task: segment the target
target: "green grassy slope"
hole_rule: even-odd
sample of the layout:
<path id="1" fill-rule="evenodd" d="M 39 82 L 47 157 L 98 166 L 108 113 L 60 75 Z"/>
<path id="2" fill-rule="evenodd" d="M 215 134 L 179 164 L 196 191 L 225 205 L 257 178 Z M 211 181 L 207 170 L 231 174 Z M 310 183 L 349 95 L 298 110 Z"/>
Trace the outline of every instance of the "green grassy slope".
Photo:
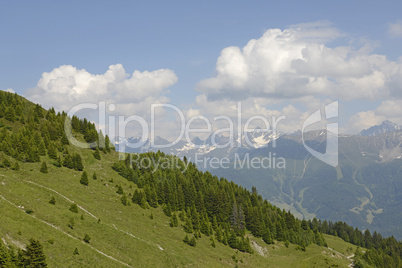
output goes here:
<path id="1" fill-rule="evenodd" d="M 281 241 L 269 245 L 248 233 L 254 253 L 243 253 L 217 242 L 214 249 L 211 244 L 210 237 L 203 235 L 197 242 L 196 248 L 183 243 L 185 234 L 182 221 L 177 228 L 168 226 L 171 218 L 166 216 L 160 207 L 156 208 L 144 209 L 135 204 L 124 206 L 121 201 L 121 196 L 115 192 L 120 184 L 130 200 L 137 186 L 119 175 L 111 167 L 118 159 L 118 153 L 113 151 L 107 154 L 101 153 L 101 160 L 95 160 L 92 150 L 77 148 L 71 145 L 63 145 L 61 136 L 57 136 L 59 126 L 55 125 L 46 127 L 47 119 L 32 114 L 33 109 L 41 110 L 23 98 L 14 95 L 9 103 L 18 103 L 13 122 L 6 119 L 7 111 L 0 120 L 0 133 L 8 133 L 8 140 L 1 140 L 0 162 L 0 235 L 2 242 L 16 250 L 24 248 L 31 237 L 39 240 L 44 249 L 49 267 L 236 267 L 317 267 L 332 266 L 345 267 L 350 264 L 350 260 L 324 247 L 310 244 L 305 251 L 297 250 L 298 246 L 290 244 L 287 248 Z M 52 146 L 62 149 L 56 153 L 60 156 L 67 148 L 71 155 L 77 153 L 81 155 L 84 167 L 89 177 L 89 186 L 80 185 L 81 171 L 52 165 L 55 161 L 47 155 L 33 161 L 38 147 L 33 142 L 34 138 L 18 131 L 23 128 L 31 128 L 35 135 L 41 132 L 43 127 L 47 128 Z M 18 145 L 25 143 L 32 145 L 33 154 L 20 146 L 11 149 L 18 139 Z M 348 246 L 337 240 L 333 249 L 340 251 Z M 49 173 L 45 174 L 40 172 L 43 160 L 47 163 Z M 78 214 L 68 210 L 74 202 L 79 208 Z M 90 244 L 83 241 L 84 235 L 90 235 Z M 78 139 L 83 140 L 84 134 L 75 133 Z M 4 164 L 5 158 L 10 162 L 11 168 Z M 56 201 L 55 205 L 48 203 L 53 197 Z M 92 179 L 93 172 L 97 173 L 97 180 Z M 16 161 L 20 168 L 13 171 Z M 76 248 L 80 254 L 73 254 Z M 16 159 L 25 159 L 23 162 Z"/>
<path id="2" fill-rule="evenodd" d="M 288 249 L 281 243 L 267 245 L 260 239 L 250 238 L 260 246 L 264 255 L 241 253 L 219 243 L 215 249 L 211 247 L 209 238 L 204 236 L 198 240 L 195 249 L 181 242 L 185 234 L 181 228 L 170 228 L 169 223 L 170 218 L 164 215 L 160 208 L 144 210 L 137 205 L 123 206 L 120 201 L 120 195 L 116 194 L 116 185 L 122 185 L 126 193 L 132 193 L 136 186 L 115 174 L 110 165 L 117 159 L 117 154 L 102 155 L 103 159 L 99 162 L 93 158 L 90 150 L 81 151 L 86 169 L 90 176 L 96 170 L 98 177 L 97 181 L 90 178 L 89 186 L 84 186 L 79 183 L 81 172 L 63 168 L 57 168 L 49 165 L 49 174 L 39 173 L 40 163 L 22 163 L 20 171 L 0 169 L 0 216 L 0 233 L 7 243 L 17 246 L 26 244 L 31 236 L 41 241 L 50 267 L 82 266 L 93 267 L 155 266 L 164 267 L 211 267 L 232 266 L 264 267 L 268 265 L 279 267 L 308 267 L 326 265 L 348 266 L 349 261 L 329 254 L 327 248 L 310 245 L 304 253 L 291 244 Z M 81 207 L 78 214 L 68 211 L 72 201 Z M 90 245 L 82 241 L 85 234 L 89 234 L 91 238 Z M 71 218 L 74 218 L 74 230 L 68 227 Z M 56 206 L 48 203 L 53 195 L 56 200 Z M 80 254 L 74 256 L 73 252 L 76 247 Z M 32 214 L 26 214 L 27 210 L 32 210 Z M 154 219 L 149 219 L 152 212 Z M 81 213 L 85 219 L 81 221 Z"/>

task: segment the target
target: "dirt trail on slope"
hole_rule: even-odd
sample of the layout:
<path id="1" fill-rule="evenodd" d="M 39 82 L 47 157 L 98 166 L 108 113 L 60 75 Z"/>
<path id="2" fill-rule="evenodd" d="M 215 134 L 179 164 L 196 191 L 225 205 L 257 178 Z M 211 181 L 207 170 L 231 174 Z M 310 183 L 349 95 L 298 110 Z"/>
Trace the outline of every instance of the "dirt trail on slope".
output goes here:
<path id="1" fill-rule="evenodd" d="M 79 239 L 64 231 L 58 227 L 50 223 L 38 218 L 34 215 L 26 214 L 24 210 L 5 198 L 4 196 L 0 195 L 0 199 L 1 198 L 8 203 L 24 213 L 24 214 L 33 218 L 57 230 L 61 232 L 69 237 L 78 241 L 89 247 L 93 250 L 106 257 L 123 265 L 127 267 L 133 267 L 128 264 L 121 261 L 99 250 Z"/>

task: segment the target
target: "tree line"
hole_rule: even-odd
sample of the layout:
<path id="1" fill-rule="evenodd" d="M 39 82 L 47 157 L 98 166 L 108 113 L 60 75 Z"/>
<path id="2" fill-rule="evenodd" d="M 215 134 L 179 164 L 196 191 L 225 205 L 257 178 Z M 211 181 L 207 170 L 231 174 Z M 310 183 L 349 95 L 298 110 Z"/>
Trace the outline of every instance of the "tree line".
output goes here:
<path id="1" fill-rule="evenodd" d="M 200 172 L 193 163 L 186 163 L 187 159 L 181 160 L 174 156 L 166 155 L 162 152 L 149 152 L 135 156 L 137 161 L 131 162 L 132 155 L 127 154 L 126 159 L 116 162 L 113 167 L 120 175 L 138 185 L 132 196 L 132 202 L 144 208 L 151 207 L 162 207 L 166 215 L 174 217 L 178 214 L 185 232 L 194 234 L 196 238 L 202 234 L 213 237 L 219 242 L 242 251 L 252 252 L 247 234 L 248 232 L 257 237 L 262 237 L 264 241 L 270 244 L 275 240 L 299 245 L 304 250 L 309 244 L 313 243 L 324 246 L 326 242 L 321 232 L 316 228 L 311 229 L 307 223 L 296 218 L 289 212 L 280 209 L 270 204 L 259 195 L 255 187 L 250 191 L 223 178 L 219 179 L 208 172 Z M 178 163 L 177 166 L 165 165 L 162 162 L 173 163 Z M 158 167 L 153 165 L 153 163 L 159 163 Z M 135 163 L 144 163 L 139 166 Z M 176 221 L 172 217 L 172 222 Z"/>

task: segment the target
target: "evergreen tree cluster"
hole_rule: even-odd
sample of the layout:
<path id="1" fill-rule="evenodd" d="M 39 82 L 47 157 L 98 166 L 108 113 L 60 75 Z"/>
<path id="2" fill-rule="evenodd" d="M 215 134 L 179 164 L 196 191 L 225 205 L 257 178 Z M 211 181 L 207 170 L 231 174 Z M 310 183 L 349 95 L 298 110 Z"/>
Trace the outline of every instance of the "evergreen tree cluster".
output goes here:
<path id="1" fill-rule="evenodd" d="M 372 235 L 369 230 L 362 231 L 356 228 L 351 227 L 344 222 L 339 222 L 323 221 L 315 219 L 308 221 L 308 223 L 311 229 L 316 229 L 323 233 L 324 233 L 340 237 L 345 241 L 363 248 L 368 248 L 363 255 L 356 254 L 358 259 L 360 258 L 368 264 L 377 267 L 402 267 L 402 242 L 397 240 L 392 236 L 387 238 L 383 238 L 382 235 L 375 232 Z"/>
<path id="2" fill-rule="evenodd" d="M 21 250 L 21 249 L 17 251 L 10 247 L 4 244 L 0 238 L 0 267 L 8 268 L 21 267 L 33 267 L 38 268 L 47 267 L 46 258 L 44 253 L 43 248 L 39 241 L 31 238 L 28 245 L 27 245 L 25 250 Z"/>
<path id="3" fill-rule="evenodd" d="M 189 163 L 185 170 L 185 163 L 176 157 L 159 152 L 149 152 L 144 154 L 134 155 L 127 155 L 126 159 L 116 162 L 113 167 L 120 175 L 137 184 L 138 188 L 133 193 L 132 202 L 144 208 L 161 206 L 165 214 L 174 217 L 178 213 L 185 232 L 194 234 L 196 238 L 201 233 L 207 236 L 214 236 L 217 241 L 241 251 L 252 252 L 249 240 L 245 235 L 247 230 L 257 237 L 262 237 L 267 243 L 271 243 L 275 240 L 280 241 L 287 241 L 305 247 L 312 243 L 320 245 L 327 245 L 321 232 L 310 228 L 306 222 L 305 226 L 289 212 L 280 209 L 272 205 L 262 198 L 254 187 L 252 192 L 223 178 L 219 179 L 208 172 L 200 172 L 193 163 Z M 176 226 L 176 220 L 172 218 L 171 226 Z M 177 163 L 175 166 L 162 163 Z M 135 157 L 136 161 L 130 161 Z M 160 163 L 156 167 L 154 163 Z"/>
<path id="4" fill-rule="evenodd" d="M 56 113 L 53 107 L 47 111 L 38 104 L 32 104 L 16 94 L 0 91 L 0 160 L 4 159 L 5 155 L 21 162 L 42 162 L 41 157 L 48 155 L 50 159 L 56 160 L 52 164 L 58 167 L 63 166 L 81 171 L 83 170 L 83 166 L 80 154 L 69 154 L 67 147 L 69 141 L 64 129 L 66 119 L 70 120 L 73 133 L 82 134 L 84 139 L 90 143 L 98 142 L 93 146 L 95 158 L 100 159 L 100 151 L 108 154 L 111 150 L 109 137 L 97 132 L 94 124 L 89 122 L 85 119 L 82 120 L 75 116 L 70 119 L 65 112 L 60 113 Z M 14 165 L 12 169 L 19 169 L 19 165 Z M 60 154 L 63 153 L 64 160 Z"/>

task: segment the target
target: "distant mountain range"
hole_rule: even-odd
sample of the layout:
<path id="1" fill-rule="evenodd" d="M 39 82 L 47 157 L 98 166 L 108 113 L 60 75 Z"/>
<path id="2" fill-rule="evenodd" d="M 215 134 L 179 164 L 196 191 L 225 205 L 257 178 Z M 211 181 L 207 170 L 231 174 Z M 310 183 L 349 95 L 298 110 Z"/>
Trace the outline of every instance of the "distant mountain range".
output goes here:
<path id="1" fill-rule="evenodd" d="M 233 146 L 221 146 L 229 141 L 229 137 L 217 136 L 202 140 L 196 137 L 190 142 L 181 141 L 170 147 L 159 149 L 167 153 L 185 157 L 197 164 L 198 168 L 208 170 L 215 175 L 225 177 L 250 189 L 255 185 L 260 193 L 272 203 L 293 213 L 299 217 L 309 219 L 316 217 L 320 219 L 339 220 L 360 228 L 379 231 L 384 235 L 392 235 L 402 240 L 402 232 L 400 224 L 402 216 L 402 131 L 396 124 L 385 120 L 381 125 L 372 127 L 363 131 L 358 135 L 339 135 L 339 163 L 337 167 L 330 166 L 313 157 L 304 147 L 302 137 L 306 145 L 321 153 L 325 153 L 328 133 L 324 130 L 303 133 L 297 132 L 290 134 L 266 132 L 251 132 L 241 138 L 234 136 Z M 286 168 L 276 168 L 273 164 L 268 168 L 252 168 L 236 165 L 236 160 L 244 161 L 246 156 L 252 159 L 285 160 Z M 127 144 L 140 142 L 140 138 L 130 138 L 116 140 L 116 149 L 135 153 L 160 150 L 151 146 L 149 140 L 142 141 L 143 145 L 137 148 L 129 148 Z M 204 160 L 228 158 L 230 163 L 228 167 L 212 167 Z M 158 137 L 154 144 L 167 144 L 168 140 Z M 197 162 L 200 158 L 205 161 Z M 211 141 L 215 137 L 215 144 Z"/>
<path id="2" fill-rule="evenodd" d="M 218 157 L 227 157 L 232 158 L 235 153 L 242 153 L 243 154 L 250 151 L 268 146 L 269 143 L 274 141 L 285 134 L 281 132 L 280 133 L 268 132 L 264 132 L 257 128 L 255 131 L 246 133 L 240 137 L 236 134 L 230 141 L 230 138 L 220 135 L 214 135 L 212 134 L 205 140 L 196 137 L 190 141 L 180 141 L 173 145 L 165 148 L 161 148 L 158 146 L 169 145 L 169 141 L 159 136 L 155 138 L 153 146 L 148 138 L 142 141 L 140 137 L 135 137 L 125 138 L 119 137 L 115 138 L 115 142 L 116 150 L 134 153 L 140 153 L 150 151 L 156 151 L 160 150 L 166 153 L 173 154 L 181 157 L 186 156 L 187 158 L 194 159 L 196 154 L 201 155 L 212 155 Z"/>
<path id="3" fill-rule="evenodd" d="M 379 125 L 373 126 L 360 132 L 359 136 L 376 136 L 382 134 L 400 130 L 400 127 L 396 124 L 390 121 L 386 120 Z"/>

